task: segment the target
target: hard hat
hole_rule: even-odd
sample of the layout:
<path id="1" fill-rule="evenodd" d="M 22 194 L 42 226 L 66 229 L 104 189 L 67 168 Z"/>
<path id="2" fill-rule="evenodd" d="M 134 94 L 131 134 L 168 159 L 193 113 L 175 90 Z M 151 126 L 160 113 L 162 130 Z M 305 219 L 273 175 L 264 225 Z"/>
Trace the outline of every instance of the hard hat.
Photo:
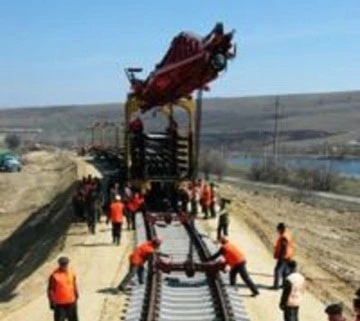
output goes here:
<path id="1" fill-rule="evenodd" d="M 58 259 L 58 263 L 60 266 L 64 266 L 68 265 L 69 261 L 69 258 L 64 256 L 63 256 Z"/>
<path id="2" fill-rule="evenodd" d="M 121 200 L 121 196 L 119 195 L 115 195 L 115 200 L 120 201 Z"/>

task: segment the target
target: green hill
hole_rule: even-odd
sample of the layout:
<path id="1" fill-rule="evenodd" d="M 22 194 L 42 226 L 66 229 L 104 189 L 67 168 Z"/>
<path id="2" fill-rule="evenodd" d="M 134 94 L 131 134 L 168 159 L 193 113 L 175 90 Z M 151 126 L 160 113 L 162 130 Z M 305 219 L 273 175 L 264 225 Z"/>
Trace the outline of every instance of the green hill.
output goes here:
<path id="1" fill-rule="evenodd" d="M 280 142 L 283 147 L 303 149 L 313 145 L 319 146 L 325 142 L 332 144 L 346 144 L 350 141 L 360 139 L 360 91 L 332 93 L 284 95 L 280 95 L 279 122 Z M 202 141 L 206 145 L 220 143 L 233 149 L 252 149 L 271 143 L 273 135 L 275 102 L 277 96 L 260 96 L 256 97 L 222 98 L 214 98 L 204 99 L 203 112 Z M 47 143 L 70 145 L 89 137 L 89 132 L 86 128 L 92 123 L 99 120 L 117 120 L 121 124 L 123 120 L 123 105 L 120 103 L 106 104 L 66 106 L 32 107 L 0 110 L 0 127 L 43 128 L 43 133 L 38 138 Z"/>

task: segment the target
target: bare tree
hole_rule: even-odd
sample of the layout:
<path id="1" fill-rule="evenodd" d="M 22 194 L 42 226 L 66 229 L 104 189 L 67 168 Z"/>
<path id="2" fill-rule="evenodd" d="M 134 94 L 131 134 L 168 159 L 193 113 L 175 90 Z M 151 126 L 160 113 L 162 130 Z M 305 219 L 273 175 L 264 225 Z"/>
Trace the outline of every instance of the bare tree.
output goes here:
<path id="1" fill-rule="evenodd" d="M 199 166 L 200 172 L 203 172 L 205 176 L 206 179 L 208 179 L 212 171 L 211 155 L 211 151 L 210 150 L 206 150 L 200 154 L 199 159 Z"/>
<path id="2" fill-rule="evenodd" d="M 8 148 L 11 150 L 16 150 L 21 144 L 21 140 L 19 136 L 15 134 L 11 133 L 10 133 L 6 135 L 4 140 L 7 147 Z"/>
<path id="3" fill-rule="evenodd" d="M 221 179 L 225 172 L 227 168 L 227 163 L 226 159 L 222 154 L 215 150 L 208 149 L 202 153 L 201 153 L 199 161 L 200 165 L 200 171 L 204 173 L 206 179 L 209 179 L 211 173 L 212 174 L 218 175 L 219 179 Z"/>

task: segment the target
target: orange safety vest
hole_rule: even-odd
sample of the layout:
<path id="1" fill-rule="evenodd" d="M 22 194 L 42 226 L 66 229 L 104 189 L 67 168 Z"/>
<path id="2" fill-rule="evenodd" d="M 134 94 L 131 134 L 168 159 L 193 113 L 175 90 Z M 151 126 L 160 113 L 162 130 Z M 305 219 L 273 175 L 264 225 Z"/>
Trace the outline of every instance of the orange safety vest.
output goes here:
<path id="1" fill-rule="evenodd" d="M 294 253 L 294 242 L 290 232 L 286 231 L 285 232 L 283 235 L 279 235 L 278 239 L 276 241 L 274 248 L 274 257 L 275 259 L 279 259 L 280 257 L 281 246 L 282 240 L 284 237 L 287 241 L 287 245 L 284 259 L 290 259 L 293 257 Z"/>
<path id="2" fill-rule="evenodd" d="M 110 218 L 112 223 L 122 223 L 124 214 L 123 215 L 124 209 L 124 204 L 118 201 L 114 201 L 116 202 L 112 202 L 110 208 Z"/>
<path id="3" fill-rule="evenodd" d="M 140 207 L 143 204 L 144 200 L 142 197 L 138 196 L 134 196 L 127 204 L 127 208 L 132 212 L 136 212 Z"/>
<path id="4" fill-rule="evenodd" d="M 49 293 L 51 301 L 59 305 L 71 304 L 75 302 L 77 298 L 76 297 L 76 278 L 74 273 L 69 270 L 65 270 L 57 269 L 50 275 L 50 293 Z"/>
<path id="5" fill-rule="evenodd" d="M 203 189 L 202 198 L 202 205 L 205 206 L 210 206 L 211 204 L 211 193 L 210 189 L 206 184 Z"/>
<path id="6" fill-rule="evenodd" d="M 138 246 L 130 255 L 129 257 L 130 261 L 131 264 L 138 267 L 144 265 L 149 255 L 153 254 L 155 252 L 155 248 L 151 241 L 146 241 Z"/>
<path id="7" fill-rule="evenodd" d="M 229 242 L 227 242 L 222 246 L 223 254 L 226 264 L 227 264 L 232 268 L 239 264 L 246 262 L 245 256 L 244 252 L 240 248 Z"/>

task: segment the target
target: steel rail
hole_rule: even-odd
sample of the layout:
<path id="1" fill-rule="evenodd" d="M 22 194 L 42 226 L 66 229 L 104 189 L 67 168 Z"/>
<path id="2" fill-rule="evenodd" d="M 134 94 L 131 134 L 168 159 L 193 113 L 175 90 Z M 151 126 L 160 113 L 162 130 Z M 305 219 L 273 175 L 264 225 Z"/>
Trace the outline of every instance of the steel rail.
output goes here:
<path id="1" fill-rule="evenodd" d="M 133 285 L 128 309 L 123 319 L 127 321 L 200 321 L 249 321 L 242 305 L 241 299 L 238 295 L 236 289 L 227 286 L 219 275 L 215 276 L 198 273 L 192 278 L 187 278 L 184 272 L 174 271 L 169 275 L 158 271 L 155 267 L 154 261 L 150 260 L 148 266 L 145 285 Z M 152 224 L 145 216 L 140 220 L 140 214 L 137 214 L 137 240 L 141 241 L 158 236 L 165 238 L 161 249 L 166 253 L 170 253 L 176 262 L 182 262 L 187 258 L 190 248 L 194 247 L 193 255 L 196 262 L 205 261 L 209 258 L 211 245 L 203 239 L 193 224 L 187 223 L 183 225 L 174 219 L 169 225 L 159 224 Z"/>

